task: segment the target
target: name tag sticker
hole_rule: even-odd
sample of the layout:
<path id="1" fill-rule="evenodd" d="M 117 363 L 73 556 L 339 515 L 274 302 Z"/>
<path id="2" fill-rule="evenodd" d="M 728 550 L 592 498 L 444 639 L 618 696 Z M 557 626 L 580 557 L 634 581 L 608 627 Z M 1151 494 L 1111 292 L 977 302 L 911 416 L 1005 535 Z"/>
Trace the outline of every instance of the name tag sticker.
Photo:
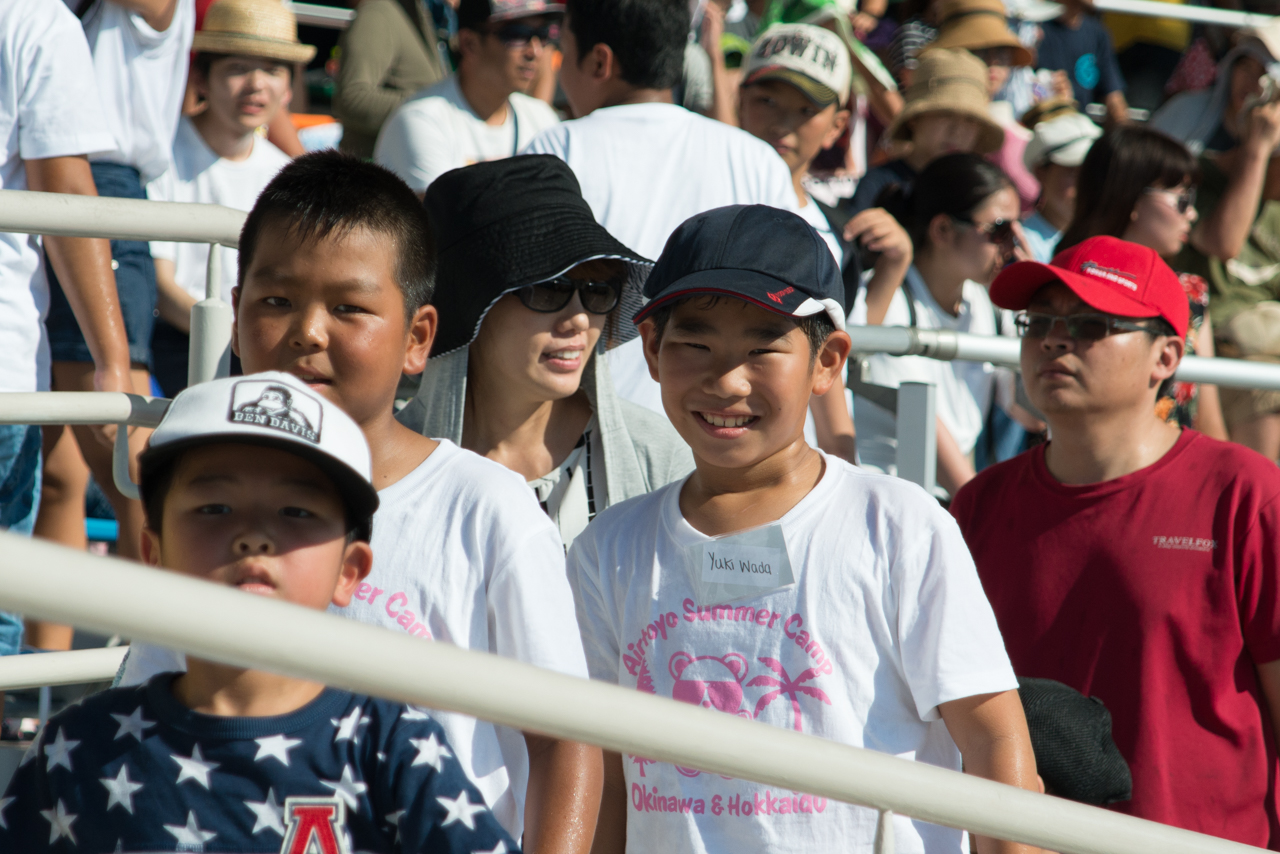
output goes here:
<path id="1" fill-rule="evenodd" d="M 717 538 L 694 547 L 690 556 L 696 560 L 697 570 L 695 574 L 701 594 L 701 601 L 706 604 L 721 604 L 738 599 L 757 596 L 766 591 L 792 584 L 794 580 L 781 524 L 774 524 Z"/>

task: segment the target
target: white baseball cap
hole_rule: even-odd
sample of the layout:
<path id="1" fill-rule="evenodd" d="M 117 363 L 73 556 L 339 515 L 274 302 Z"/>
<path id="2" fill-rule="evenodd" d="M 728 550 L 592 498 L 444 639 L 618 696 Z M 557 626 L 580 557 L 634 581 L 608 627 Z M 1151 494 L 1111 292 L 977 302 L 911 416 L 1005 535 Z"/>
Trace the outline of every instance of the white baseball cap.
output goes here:
<path id="1" fill-rule="evenodd" d="M 1072 111 L 1062 113 L 1048 120 L 1037 123 L 1033 130 L 1033 137 L 1028 143 L 1023 155 L 1024 165 L 1031 171 L 1046 161 L 1060 166 L 1077 167 L 1081 165 L 1094 141 L 1103 134 L 1102 129 L 1085 115 Z"/>
<path id="2" fill-rule="evenodd" d="M 808 24 L 779 24 L 770 28 L 755 41 L 747 58 L 742 85 L 747 85 L 769 79 L 777 79 L 794 85 L 816 104 L 824 107 L 834 103 L 843 106 L 849 98 L 853 71 L 848 49 L 839 35 L 824 28 Z"/>
<path id="3" fill-rule="evenodd" d="M 362 430 L 344 411 L 291 375 L 279 372 L 263 373 L 220 379 L 191 386 L 177 395 L 140 456 L 140 488 L 144 497 L 161 469 L 184 450 L 212 443 L 236 443 L 274 447 L 312 461 L 332 478 L 349 512 L 348 522 L 358 539 L 369 540 L 373 513 L 380 502 L 371 481 L 371 454 Z"/>

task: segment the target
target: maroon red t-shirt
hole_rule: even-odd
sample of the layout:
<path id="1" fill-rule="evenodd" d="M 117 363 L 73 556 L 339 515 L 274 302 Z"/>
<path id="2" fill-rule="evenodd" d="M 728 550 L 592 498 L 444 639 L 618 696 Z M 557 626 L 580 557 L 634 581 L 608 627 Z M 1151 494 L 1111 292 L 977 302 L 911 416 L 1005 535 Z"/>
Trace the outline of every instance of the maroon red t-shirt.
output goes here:
<path id="1" fill-rule="evenodd" d="M 1053 678 L 1102 700 L 1112 713 L 1114 740 L 1132 768 L 1133 799 L 1114 808 L 1145 818 L 1259 846 L 1276 839 L 1276 749 L 1254 664 L 1280 658 L 1280 468 L 1257 453 L 1186 429 L 1172 449 L 1153 466 L 1108 482 L 1083 486 L 1062 485 L 1046 469 L 1043 446 L 983 471 L 958 493 L 951 507 L 972 553 L 1018 676 Z"/>

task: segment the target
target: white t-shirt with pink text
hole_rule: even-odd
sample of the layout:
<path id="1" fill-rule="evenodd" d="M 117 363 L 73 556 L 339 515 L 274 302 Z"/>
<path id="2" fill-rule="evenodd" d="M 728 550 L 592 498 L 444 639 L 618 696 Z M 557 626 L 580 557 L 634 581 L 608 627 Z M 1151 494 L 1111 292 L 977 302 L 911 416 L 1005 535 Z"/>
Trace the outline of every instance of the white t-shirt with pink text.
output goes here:
<path id="1" fill-rule="evenodd" d="M 779 521 L 794 582 L 726 602 L 723 596 L 704 602 L 707 555 L 724 544 L 696 531 L 679 512 L 681 481 L 605 510 L 575 541 L 568 555 L 591 677 L 833 740 L 958 770 L 962 759 L 937 711 L 940 704 L 963 697 L 1016 689 L 1017 683 L 968 550 L 954 521 L 923 490 L 902 480 L 867 472 L 825 454 L 826 470 L 818 485 Z M 871 852 L 878 818 L 876 811 L 624 754 L 627 795 L 627 854 L 687 852 Z M 962 854 L 962 832 L 895 816 L 897 851 Z"/>

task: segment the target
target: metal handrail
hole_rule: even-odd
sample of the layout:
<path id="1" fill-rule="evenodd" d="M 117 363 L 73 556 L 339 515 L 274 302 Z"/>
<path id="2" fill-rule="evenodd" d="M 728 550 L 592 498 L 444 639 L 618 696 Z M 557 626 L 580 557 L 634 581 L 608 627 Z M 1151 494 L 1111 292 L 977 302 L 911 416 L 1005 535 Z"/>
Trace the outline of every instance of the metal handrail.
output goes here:
<path id="1" fill-rule="evenodd" d="M 580 679 L 442 642 L 433 642 L 184 576 L 0 532 L 0 606 L 38 618 L 151 642 L 210 660 L 290 675 L 361 693 L 471 715 L 509 727 L 597 745 L 620 752 L 869 807 L 990 836 L 1077 854 L 1240 854 L 1261 849 L 1003 785 L 945 769 L 823 739 L 597 681 Z"/>
<path id="2" fill-rule="evenodd" d="M 232 248 L 238 247 L 240 234 L 247 213 L 218 205 L 155 201 L 14 190 L 0 190 L 0 232 L 153 241 L 216 243 Z"/>
<path id="3" fill-rule="evenodd" d="M 867 355 L 878 353 L 895 356 L 916 355 L 947 361 L 954 360 L 987 362 L 1016 369 L 1020 366 L 1021 340 L 1004 336 L 982 336 L 945 330 L 884 326 L 850 327 L 846 328 L 853 341 L 852 353 Z M 1215 357 L 1211 358 L 1188 356 L 1181 361 L 1175 377 L 1181 381 L 1213 384 L 1224 387 L 1280 390 L 1280 364 Z"/>
<path id="4" fill-rule="evenodd" d="M 4 656 L 0 658 L 0 692 L 65 685 L 72 685 L 111 681 L 119 669 L 128 650 L 128 645 L 93 649 Z"/>

